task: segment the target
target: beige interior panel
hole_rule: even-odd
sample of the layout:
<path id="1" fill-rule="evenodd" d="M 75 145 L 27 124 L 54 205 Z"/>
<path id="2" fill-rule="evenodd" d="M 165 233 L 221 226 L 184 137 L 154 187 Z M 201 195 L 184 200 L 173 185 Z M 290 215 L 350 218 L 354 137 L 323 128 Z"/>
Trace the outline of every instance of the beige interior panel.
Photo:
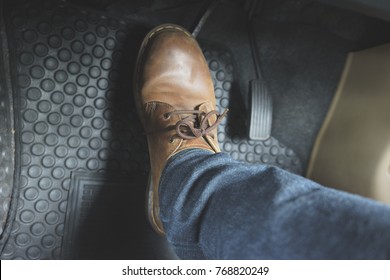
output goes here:
<path id="1" fill-rule="evenodd" d="M 349 54 L 340 83 L 327 116 L 320 131 L 313 149 L 306 176 L 324 185 L 369 197 L 390 204 L 390 44 Z"/>

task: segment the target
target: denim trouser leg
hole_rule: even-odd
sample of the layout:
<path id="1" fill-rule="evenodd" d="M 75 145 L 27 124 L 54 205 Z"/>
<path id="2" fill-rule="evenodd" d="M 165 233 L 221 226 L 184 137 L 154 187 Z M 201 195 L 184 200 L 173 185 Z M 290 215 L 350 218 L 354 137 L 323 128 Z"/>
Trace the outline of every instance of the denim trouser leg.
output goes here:
<path id="1" fill-rule="evenodd" d="M 365 259 L 390 258 L 390 207 L 381 204 L 368 199 L 323 187 L 309 180 L 274 167 L 259 165 L 249 165 L 235 161 L 226 153 L 212 154 L 207 151 L 194 149 L 184 151 L 175 156 L 169 161 L 161 179 L 160 190 L 161 217 L 169 240 L 180 258 L 243 259 Z"/>

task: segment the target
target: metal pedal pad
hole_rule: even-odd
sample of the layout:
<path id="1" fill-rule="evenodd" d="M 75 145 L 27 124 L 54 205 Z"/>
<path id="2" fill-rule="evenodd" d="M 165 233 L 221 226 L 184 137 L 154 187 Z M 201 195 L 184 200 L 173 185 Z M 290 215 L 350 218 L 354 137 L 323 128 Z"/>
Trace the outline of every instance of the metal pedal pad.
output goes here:
<path id="1" fill-rule="evenodd" d="M 265 140 L 271 137 L 272 119 L 272 98 L 264 82 L 260 80 L 250 80 L 250 109 L 249 132 L 249 138 L 252 140 Z"/>

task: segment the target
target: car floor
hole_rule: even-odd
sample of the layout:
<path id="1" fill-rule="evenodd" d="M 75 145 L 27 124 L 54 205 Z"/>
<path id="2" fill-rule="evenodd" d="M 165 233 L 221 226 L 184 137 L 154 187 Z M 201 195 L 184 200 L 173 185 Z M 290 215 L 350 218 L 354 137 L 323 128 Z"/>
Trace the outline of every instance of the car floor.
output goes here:
<path id="1" fill-rule="evenodd" d="M 136 114 L 131 94 L 132 70 L 139 45 L 146 32 L 159 24 L 169 22 L 181 25 L 191 30 L 207 5 L 206 1 L 163 0 L 135 1 L 107 0 L 30 1 L 17 0 L 3 3 L 4 26 L 10 54 L 10 68 L 9 77 L 13 85 L 16 135 L 15 176 L 8 216 L 0 239 L 1 259 L 150 259 L 175 257 L 164 239 L 154 234 L 144 216 L 144 189 L 149 168 L 146 141 Z M 265 0 L 255 11 L 252 23 L 263 77 L 273 98 L 272 139 L 258 143 L 247 139 L 247 129 L 249 101 L 249 81 L 256 78 L 247 31 L 247 14 L 241 1 L 226 0 L 219 3 L 200 32 L 198 39 L 210 66 L 215 85 L 219 109 L 233 107 L 227 123 L 223 123 L 219 140 L 224 151 L 241 160 L 252 163 L 271 163 L 301 175 L 305 173 L 312 147 L 329 107 L 338 84 L 348 53 L 390 42 L 390 23 L 360 14 L 309 0 Z"/>

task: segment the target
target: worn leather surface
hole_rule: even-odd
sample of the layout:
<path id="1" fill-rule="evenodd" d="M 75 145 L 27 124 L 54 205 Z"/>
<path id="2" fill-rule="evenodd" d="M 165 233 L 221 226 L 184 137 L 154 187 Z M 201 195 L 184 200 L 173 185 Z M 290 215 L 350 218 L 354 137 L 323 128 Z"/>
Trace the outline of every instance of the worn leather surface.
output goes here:
<path id="1" fill-rule="evenodd" d="M 220 151 L 215 131 L 208 135 L 194 139 L 188 140 L 178 138 L 175 128 L 176 123 L 186 115 L 172 115 L 167 118 L 166 113 L 178 110 L 201 110 L 207 112 L 216 109 L 214 90 L 207 63 L 200 48 L 195 40 L 187 31 L 176 25 L 167 24 L 155 28 L 146 36 L 140 50 L 136 66 L 135 89 L 135 99 L 138 112 L 147 134 L 151 167 L 148 195 L 148 208 L 149 220 L 156 231 L 162 234 L 164 233 L 163 226 L 159 218 L 159 209 L 158 186 L 162 171 L 168 159 L 175 154 L 183 150 L 193 148 L 199 148 L 216 152 Z M 215 121 L 211 117 L 208 122 Z"/>

